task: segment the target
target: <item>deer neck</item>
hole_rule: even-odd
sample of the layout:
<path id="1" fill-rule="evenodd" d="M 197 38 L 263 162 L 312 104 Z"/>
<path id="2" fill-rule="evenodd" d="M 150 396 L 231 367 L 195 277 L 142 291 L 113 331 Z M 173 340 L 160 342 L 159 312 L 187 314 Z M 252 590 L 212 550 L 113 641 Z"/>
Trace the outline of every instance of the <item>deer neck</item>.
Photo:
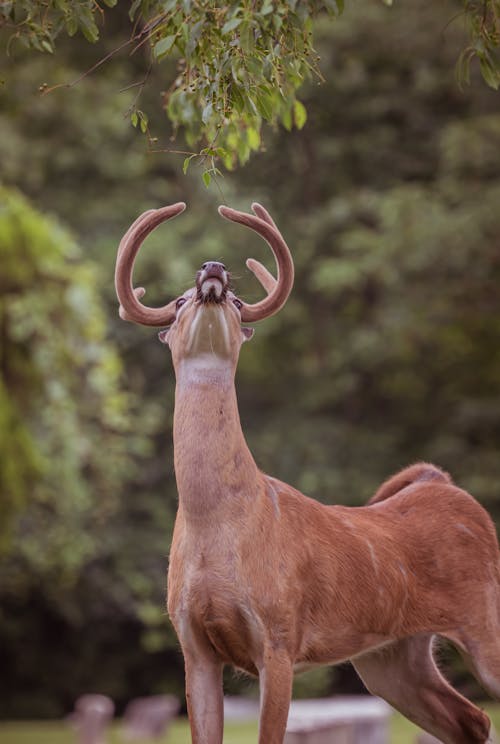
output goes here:
<path id="1" fill-rule="evenodd" d="M 231 362 L 212 355 L 208 354 L 181 361 L 176 372 L 177 379 L 174 420 L 174 459 L 180 506 L 186 517 L 198 521 L 222 508 L 241 509 L 241 503 L 252 497 L 257 487 L 259 471 L 246 443 L 241 427 L 234 381 L 235 371 Z"/>

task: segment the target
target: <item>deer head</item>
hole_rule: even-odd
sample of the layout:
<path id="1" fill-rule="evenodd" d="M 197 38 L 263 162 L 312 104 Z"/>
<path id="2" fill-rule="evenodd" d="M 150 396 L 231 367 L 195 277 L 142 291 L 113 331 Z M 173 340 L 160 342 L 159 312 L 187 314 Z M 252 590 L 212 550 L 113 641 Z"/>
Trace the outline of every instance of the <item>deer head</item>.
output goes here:
<path id="1" fill-rule="evenodd" d="M 288 299 L 293 283 L 294 270 L 290 251 L 269 213 L 259 204 L 252 204 L 253 215 L 222 206 L 218 211 L 224 218 L 247 226 L 262 236 L 270 246 L 276 260 L 277 279 L 260 262 L 248 258 L 247 265 L 267 291 L 267 297 L 254 304 L 247 304 L 237 297 L 230 288 L 230 274 L 224 265 L 217 261 L 206 261 L 196 275 L 194 286 L 161 308 L 147 308 L 140 301 L 145 292 L 143 287 L 133 289 L 132 276 L 134 261 L 145 237 L 161 223 L 181 213 L 187 206 L 182 202 L 173 205 L 145 212 L 131 226 L 120 243 L 116 265 L 115 284 L 120 306 L 120 316 L 126 320 L 149 326 L 169 326 L 159 333 L 160 340 L 170 346 L 175 368 L 185 359 L 199 358 L 206 362 L 208 358 L 232 362 L 235 367 L 241 344 L 253 335 L 253 330 L 240 324 L 261 320 L 278 312 Z"/>

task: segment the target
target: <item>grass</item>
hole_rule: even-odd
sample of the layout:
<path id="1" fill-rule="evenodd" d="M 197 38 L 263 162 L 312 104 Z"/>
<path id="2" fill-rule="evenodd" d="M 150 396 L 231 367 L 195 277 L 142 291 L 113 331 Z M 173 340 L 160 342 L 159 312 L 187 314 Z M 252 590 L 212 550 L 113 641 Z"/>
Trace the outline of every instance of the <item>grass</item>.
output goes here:
<path id="1" fill-rule="evenodd" d="M 75 744 L 76 738 L 69 726 L 63 722 L 44 722 L 16 722 L 0 723 L 0 744 Z M 241 724 L 227 723 L 225 729 L 224 744 L 257 744 L 257 723 Z M 391 739 L 390 744 L 414 744 L 415 738 L 419 729 L 395 712 L 391 724 Z M 159 740 L 154 740 L 155 744 L 192 744 L 186 719 L 178 719 L 170 729 L 168 735 Z M 491 717 L 497 730 L 500 731 L 500 705 L 490 705 L 484 707 Z M 113 727 L 109 740 L 109 744 L 123 744 L 124 740 L 120 734 L 120 727 L 118 723 Z M 148 740 L 148 744 L 152 744 L 152 740 Z"/>
<path id="2" fill-rule="evenodd" d="M 43 722 L 16 722 L 0 723 L 0 744 L 76 744 L 77 738 L 69 726 L 63 722 Z M 257 723 L 248 724 L 226 724 L 225 731 L 224 744 L 256 744 L 257 738 Z M 153 740 L 144 740 L 144 743 L 153 744 L 192 744 L 187 720 L 179 719 L 170 728 L 167 736 Z M 111 734 L 108 739 L 109 744 L 124 744 L 125 740 L 121 735 L 120 727 L 118 723 L 112 729 Z"/>

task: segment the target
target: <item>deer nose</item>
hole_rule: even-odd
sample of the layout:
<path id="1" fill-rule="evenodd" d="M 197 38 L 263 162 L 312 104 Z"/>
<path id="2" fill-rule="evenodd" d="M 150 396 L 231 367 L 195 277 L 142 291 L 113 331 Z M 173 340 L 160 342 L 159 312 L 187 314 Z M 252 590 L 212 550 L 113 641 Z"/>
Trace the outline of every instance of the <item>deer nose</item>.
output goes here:
<path id="1" fill-rule="evenodd" d="M 201 267 L 202 271 L 204 271 L 206 276 L 222 277 L 226 269 L 225 265 L 220 262 L 214 261 L 209 262 L 205 262 Z"/>

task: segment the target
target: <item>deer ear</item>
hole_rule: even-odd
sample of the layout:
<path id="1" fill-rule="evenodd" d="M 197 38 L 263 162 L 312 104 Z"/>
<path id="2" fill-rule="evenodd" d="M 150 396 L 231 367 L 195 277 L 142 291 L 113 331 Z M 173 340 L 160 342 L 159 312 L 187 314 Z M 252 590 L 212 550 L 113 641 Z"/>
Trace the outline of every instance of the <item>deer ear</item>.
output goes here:
<path id="1" fill-rule="evenodd" d="M 168 345 L 169 345 L 168 336 L 170 331 L 170 327 L 168 328 L 163 330 L 158 333 L 158 337 L 161 343 Z"/>
<path id="2" fill-rule="evenodd" d="M 254 328 L 244 327 L 241 328 L 244 339 L 244 341 L 248 341 L 253 337 L 255 330 Z"/>

